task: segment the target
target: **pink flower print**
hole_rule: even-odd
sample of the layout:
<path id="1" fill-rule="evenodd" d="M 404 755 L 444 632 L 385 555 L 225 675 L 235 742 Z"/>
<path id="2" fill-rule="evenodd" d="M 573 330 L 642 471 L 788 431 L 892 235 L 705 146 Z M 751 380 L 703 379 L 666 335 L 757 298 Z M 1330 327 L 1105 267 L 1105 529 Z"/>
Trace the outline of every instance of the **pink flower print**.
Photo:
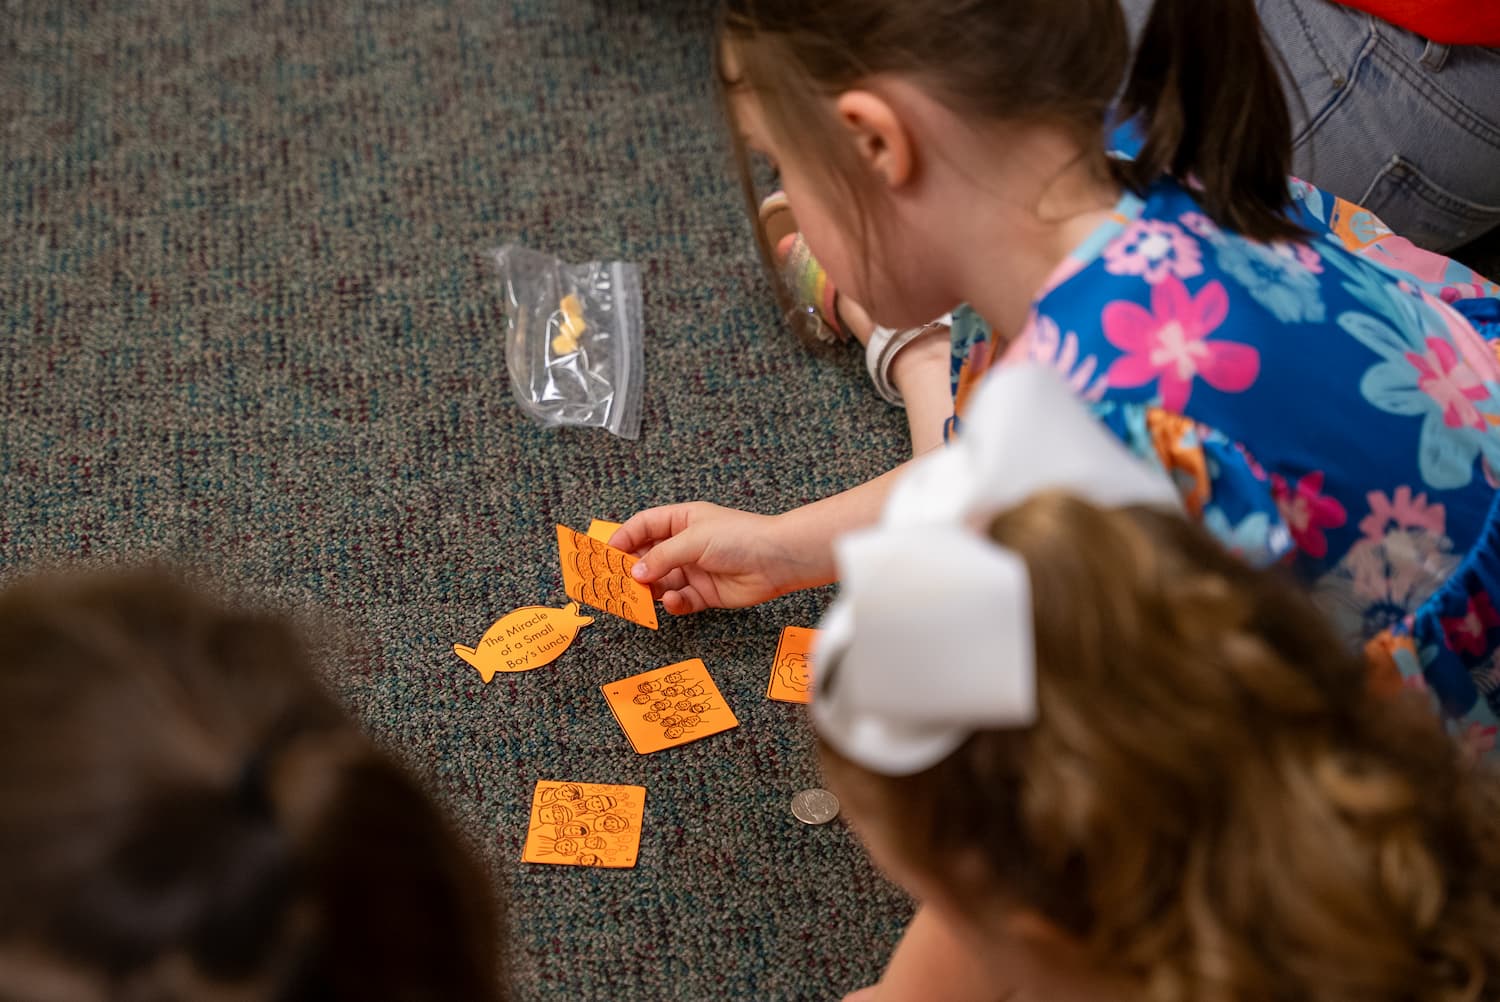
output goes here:
<path id="1" fill-rule="evenodd" d="M 1441 622 L 1447 644 L 1450 649 L 1477 657 L 1483 656 L 1487 650 L 1487 634 L 1489 629 L 1500 626 L 1500 619 L 1487 593 L 1480 592 L 1471 596 L 1465 614 L 1459 617 L 1443 618 Z"/>
<path id="2" fill-rule="evenodd" d="M 1312 471 L 1293 486 L 1279 474 L 1271 478 L 1273 495 L 1300 551 L 1314 558 L 1327 556 L 1328 544 L 1323 530 L 1342 527 L 1347 522 L 1347 511 L 1337 499 L 1323 495 L 1324 475 L 1323 471 Z"/>
<path id="3" fill-rule="evenodd" d="M 1270 244 L 1271 249 L 1277 254 L 1289 260 L 1294 261 L 1313 274 L 1323 274 L 1322 259 L 1315 249 L 1307 243 L 1299 241 L 1285 241 Z"/>
<path id="4" fill-rule="evenodd" d="M 1034 314 L 1029 325 L 1017 341 L 1025 343 L 1025 359 L 1044 364 L 1054 369 L 1081 399 L 1090 402 L 1102 400 L 1108 388 L 1107 376 L 1100 373 L 1098 356 L 1081 354 L 1079 338 L 1075 332 L 1063 333 L 1056 321 L 1049 317 Z M 1008 353 L 1005 360 L 1010 361 L 1011 357 Z"/>
<path id="5" fill-rule="evenodd" d="M 1479 763 L 1496 745 L 1497 734 L 1500 734 L 1500 727 L 1473 722 L 1469 724 L 1459 738 L 1460 752 L 1464 761 L 1473 764 Z"/>
<path id="6" fill-rule="evenodd" d="M 1229 302 L 1223 285 L 1215 280 L 1204 287 L 1195 298 L 1176 276 L 1169 276 L 1151 289 L 1151 311 L 1127 300 L 1110 303 L 1103 312 L 1103 330 L 1109 342 L 1127 354 L 1113 363 L 1107 374 L 1111 387 L 1134 388 L 1158 381 L 1162 408 L 1179 414 L 1186 408 L 1196 377 L 1223 392 L 1237 393 L 1248 389 L 1259 376 L 1259 352 L 1249 345 L 1225 341 L 1210 342 L 1209 337 L 1227 318 Z"/>
<path id="7" fill-rule="evenodd" d="M 1474 401 L 1485 400 L 1490 395 L 1474 371 L 1461 363 L 1452 344 L 1443 338 L 1431 337 L 1426 340 L 1427 352 L 1420 354 L 1408 352 L 1405 359 L 1418 371 L 1418 389 L 1438 403 L 1441 408 L 1445 425 L 1450 428 L 1473 428 L 1484 430 L 1487 426 Z"/>
<path id="8" fill-rule="evenodd" d="M 1358 252 L 1390 270 L 1411 275 L 1424 284 L 1435 287 L 1444 283 L 1450 260 L 1443 255 L 1418 247 L 1406 238 L 1397 236 L 1381 223 L 1377 232 L 1373 233 L 1371 242 Z"/>
<path id="9" fill-rule="evenodd" d="M 1387 532 L 1416 529 L 1434 536 L 1443 536 L 1445 532 L 1445 506 L 1440 503 L 1429 504 L 1425 493 L 1414 496 L 1410 487 L 1404 485 L 1397 488 L 1389 499 L 1379 491 L 1372 491 L 1367 496 L 1371 511 L 1360 523 L 1360 529 L 1368 540 L 1379 542 L 1386 536 Z"/>
<path id="10" fill-rule="evenodd" d="M 1173 223 L 1154 220 L 1138 220 L 1106 247 L 1104 252 L 1105 268 L 1112 275 L 1141 275 L 1147 283 L 1154 285 L 1172 276 L 1183 279 L 1202 275 L 1201 251 L 1195 241 L 1180 227 Z"/>
<path id="11" fill-rule="evenodd" d="M 1482 381 L 1500 382 L 1500 361 L 1496 358 L 1493 345 L 1478 333 L 1468 319 L 1447 303 L 1425 292 L 1417 292 L 1417 296 L 1437 313 L 1447 331 L 1448 337 L 1462 361 Z"/>
<path id="12" fill-rule="evenodd" d="M 1179 218 L 1183 226 L 1195 235 L 1207 240 L 1213 240 L 1220 234 L 1220 230 L 1207 215 L 1194 211 L 1183 213 Z"/>

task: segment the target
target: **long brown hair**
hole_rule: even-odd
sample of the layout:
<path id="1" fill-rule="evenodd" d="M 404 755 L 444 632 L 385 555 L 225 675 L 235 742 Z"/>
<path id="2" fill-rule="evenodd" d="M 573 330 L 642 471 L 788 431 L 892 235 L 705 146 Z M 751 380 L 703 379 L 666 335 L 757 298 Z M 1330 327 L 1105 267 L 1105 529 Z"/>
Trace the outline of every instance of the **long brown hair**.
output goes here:
<path id="1" fill-rule="evenodd" d="M 1293 583 L 1276 573 L 1251 570 L 1184 519 L 1146 509 L 1104 511 L 1064 495 L 1037 497 L 993 520 L 993 539 L 1025 557 L 1032 578 L 1040 712 L 1033 728 L 978 733 L 950 757 L 922 775 L 897 779 L 868 773 L 824 748 L 829 780 L 887 834 L 904 866 L 919 869 L 976 914 L 997 897 L 1035 911 L 1079 939 L 1101 971 L 1139 979 L 1153 1002 L 1494 1000 L 1500 997 L 1500 786 L 1494 773 L 1466 764 L 1422 700 L 1373 696 L 1363 669 Z M 978 858 L 984 879 L 947 861 Z"/>
<path id="2" fill-rule="evenodd" d="M 275 617 L 234 609 L 199 594 L 161 570 L 23 580 L 0 593 L 0 902 L 0 997 L 50 998 L 255 999 L 300 1002 L 318 999 L 499 1000 L 497 918 L 484 875 L 415 783 L 359 734 L 317 683 L 294 631 Z"/>
<path id="3" fill-rule="evenodd" d="M 874 227 L 852 148 L 831 138 L 839 133 L 822 101 L 881 73 L 903 74 L 918 80 L 955 111 L 976 121 L 1045 121 L 1068 128 L 1092 155 L 1095 171 L 1109 172 L 1138 195 L 1165 173 L 1197 188 L 1207 214 L 1221 225 L 1258 240 L 1292 239 L 1303 232 L 1288 218 L 1291 126 L 1284 95 L 1252 0 L 1156 0 L 1132 65 L 1125 18 L 1116 0 L 727 0 L 722 24 L 718 68 L 721 102 L 729 110 L 729 93 L 741 87 L 754 94 L 780 147 L 798 152 L 834 204 L 848 206 L 858 244 L 867 247 Z M 1119 95 L 1118 112 L 1140 118 L 1147 134 L 1143 151 L 1134 162 L 1113 162 L 1104 156 L 1104 134 Z M 757 197 L 747 153 L 736 132 L 732 145 L 752 218 Z M 725 47 L 732 49 L 738 73 L 725 72 Z M 762 240 L 762 258 L 772 260 Z"/>

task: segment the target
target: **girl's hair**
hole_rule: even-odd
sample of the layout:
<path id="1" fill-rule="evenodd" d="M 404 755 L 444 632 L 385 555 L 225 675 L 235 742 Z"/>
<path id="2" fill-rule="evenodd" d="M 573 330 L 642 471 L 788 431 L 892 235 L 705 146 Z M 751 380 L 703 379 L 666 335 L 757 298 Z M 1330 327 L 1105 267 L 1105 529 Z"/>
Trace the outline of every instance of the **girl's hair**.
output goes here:
<path id="1" fill-rule="evenodd" d="M 274 618 L 223 608 L 158 570 L 22 581 L 0 594 L 0 902 L 0 998 L 259 999 L 298 1002 L 320 999 L 499 1000 L 497 918 L 483 874 L 415 783 L 364 739 L 317 684 L 305 654 L 289 628 Z"/>
<path id="2" fill-rule="evenodd" d="M 1066 495 L 1037 497 L 993 520 L 992 538 L 1026 558 L 1032 580 L 1040 713 L 1030 729 L 979 732 L 944 762 L 911 778 L 871 774 L 824 748 L 829 779 L 888 836 L 902 865 L 922 872 L 972 913 L 983 914 L 998 901 L 1035 911 L 1078 939 L 1101 971 L 1140 979 L 1153 1002 L 1467 1000 L 1500 998 L 1500 794 L 1495 775 L 1466 764 L 1420 697 L 1379 698 L 1366 691 L 1364 669 L 1289 579 L 1242 565 L 1193 524 L 1151 509 L 1101 510 Z"/>
<path id="3" fill-rule="evenodd" d="M 1126 23 L 1118 0 L 727 0 L 722 26 L 718 78 L 726 112 L 729 92 L 742 87 L 754 94 L 780 147 L 800 153 L 831 198 L 859 210 L 852 223 L 866 246 L 870 224 L 853 149 L 834 140 L 839 130 L 822 100 L 881 73 L 903 74 L 918 80 L 956 112 L 977 121 L 1044 121 L 1068 127 L 1096 155 L 1098 171 L 1112 170 L 1125 185 L 1140 194 L 1164 173 L 1198 186 L 1206 212 L 1218 223 L 1256 240 L 1290 239 L 1303 233 L 1285 214 L 1290 203 L 1291 127 L 1286 101 L 1252 0 L 1156 0 L 1132 67 Z M 1144 149 L 1134 162 L 1110 162 L 1104 157 L 1104 130 L 1117 109 L 1124 116 L 1140 116 L 1146 135 Z M 754 219 L 755 189 L 744 145 L 736 133 L 733 147 Z M 726 46 L 732 51 L 738 72 L 727 75 L 723 62 Z"/>

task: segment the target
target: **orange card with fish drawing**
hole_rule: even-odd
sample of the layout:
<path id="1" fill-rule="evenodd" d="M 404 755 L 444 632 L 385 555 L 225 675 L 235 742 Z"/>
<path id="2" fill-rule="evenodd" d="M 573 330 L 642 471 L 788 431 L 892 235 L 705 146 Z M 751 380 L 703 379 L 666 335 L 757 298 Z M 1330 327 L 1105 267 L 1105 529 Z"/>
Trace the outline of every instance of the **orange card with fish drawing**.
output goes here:
<path id="1" fill-rule="evenodd" d="M 557 535 L 565 592 L 569 597 L 654 630 L 658 628 L 654 602 L 649 588 L 634 580 L 629 573 L 637 558 L 562 525 L 557 525 Z"/>
<path id="2" fill-rule="evenodd" d="M 522 857 L 522 862 L 621 868 L 633 867 L 637 860 L 644 813 L 645 788 L 636 786 L 578 783 L 541 780 L 536 785 L 529 819 L 528 834 Z"/>
<path id="3" fill-rule="evenodd" d="M 812 702 L 812 653 L 818 630 L 798 627 L 786 627 L 782 632 L 773 662 L 771 674 L 766 694 L 768 699 L 807 704 Z"/>
<path id="4" fill-rule="evenodd" d="M 610 708 L 636 751 L 642 755 L 690 742 L 737 727 L 739 723 L 700 659 L 692 659 L 637 675 L 601 687 Z"/>

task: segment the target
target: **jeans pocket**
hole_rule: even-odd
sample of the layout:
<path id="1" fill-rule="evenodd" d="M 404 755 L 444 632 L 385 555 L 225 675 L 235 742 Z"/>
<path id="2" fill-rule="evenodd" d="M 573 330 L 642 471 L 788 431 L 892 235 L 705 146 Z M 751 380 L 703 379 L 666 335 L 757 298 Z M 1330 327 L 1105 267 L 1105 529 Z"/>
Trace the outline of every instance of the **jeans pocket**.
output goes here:
<path id="1" fill-rule="evenodd" d="M 1375 179 L 1359 204 L 1373 213 L 1395 232 L 1424 247 L 1440 251 L 1457 247 L 1474 239 L 1500 224 L 1500 207 L 1481 204 L 1458 196 L 1435 183 L 1410 161 L 1397 155 Z"/>

